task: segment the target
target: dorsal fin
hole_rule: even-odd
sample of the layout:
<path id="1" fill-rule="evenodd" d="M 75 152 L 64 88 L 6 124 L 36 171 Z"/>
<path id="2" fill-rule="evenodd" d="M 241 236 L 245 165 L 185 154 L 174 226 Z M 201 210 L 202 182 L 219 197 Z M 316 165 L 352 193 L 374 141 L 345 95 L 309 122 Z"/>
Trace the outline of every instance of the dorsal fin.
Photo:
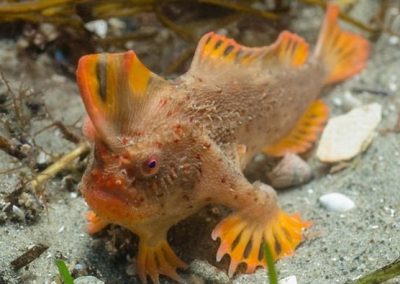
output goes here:
<path id="1" fill-rule="evenodd" d="M 309 50 L 309 46 L 304 39 L 295 34 L 285 31 L 280 34 L 280 35 L 275 43 L 270 46 L 268 52 L 266 53 L 264 62 L 270 62 L 277 59 L 279 63 L 285 66 L 292 67 L 300 67 L 304 65 L 308 57 Z"/>
<path id="2" fill-rule="evenodd" d="M 118 143 L 115 138 L 129 133 L 129 131 L 134 123 L 136 113 L 140 111 L 150 96 L 154 93 L 154 89 L 159 87 L 161 82 L 165 82 L 164 80 L 151 72 L 141 63 L 134 52 L 130 51 L 125 53 L 103 54 L 94 54 L 83 56 L 79 61 L 77 71 L 77 80 L 86 109 L 98 135 L 111 147 Z"/>
<path id="3" fill-rule="evenodd" d="M 326 73 L 325 83 L 328 84 L 336 83 L 351 77 L 360 72 L 365 68 L 369 53 L 369 42 L 362 37 L 353 33 L 341 29 L 338 23 L 338 19 L 340 12 L 339 6 L 330 2 L 327 6 L 327 10 L 320 34 L 314 53 L 314 57 L 325 65 L 327 75 Z"/>
<path id="4" fill-rule="evenodd" d="M 271 66 L 278 67 L 292 67 L 297 68 L 302 66 L 307 61 L 309 46 L 301 37 L 289 32 L 285 31 L 281 33 L 276 42 L 268 46 L 251 48 L 240 45 L 233 40 L 211 32 L 203 36 L 198 45 L 189 73 L 196 74 L 196 73 L 219 72 L 230 72 L 227 70 L 236 66 L 242 69 L 249 68 L 256 68 L 260 69 Z"/>

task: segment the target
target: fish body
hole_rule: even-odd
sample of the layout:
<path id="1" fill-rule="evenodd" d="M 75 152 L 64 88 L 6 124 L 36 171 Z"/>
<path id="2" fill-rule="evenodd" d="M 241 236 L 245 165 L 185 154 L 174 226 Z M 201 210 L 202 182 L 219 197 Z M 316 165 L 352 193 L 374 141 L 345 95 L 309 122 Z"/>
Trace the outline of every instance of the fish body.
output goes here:
<path id="1" fill-rule="evenodd" d="M 192 97 L 193 109 L 189 109 L 188 113 L 205 125 L 211 134 L 212 139 L 219 144 L 230 143 L 235 143 L 246 146 L 246 164 L 256 153 L 261 152 L 265 146 L 272 145 L 287 135 L 312 102 L 318 97 L 323 86 L 323 70 L 320 62 L 310 62 L 300 70 L 283 69 L 279 70 L 264 70 L 263 74 L 251 69 L 249 73 L 238 70 L 233 72 L 238 72 L 228 81 L 223 81 L 218 79 L 205 81 L 208 83 L 200 83 L 203 79 L 198 77 L 186 78 L 193 75 L 185 75 L 186 83 L 190 93 L 195 93 L 195 90 L 207 90 L 203 95 Z M 198 108 L 203 108 L 207 115 L 199 118 L 196 113 Z M 250 76 L 253 71 L 257 76 Z"/>
<path id="2" fill-rule="evenodd" d="M 167 81 L 148 70 L 132 52 L 113 54 L 97 54 L 85 56 L 80 60 L 77 72 L 77 79 L 89 118 L 85 121 L 84 132 L 93 143 L 93 158 L 82 179 L 81 191 L 92 211 L 88 214 L 89 232 L 96 232 L 111 223 L 121 225 L 138 235 L 140 240 L 137 258 L 137 271 L 142 282 L 146 282 L 148 276 L 156 284 L 161 274 L 183 283 L 176 270 L 186 265 L 176 256 L 165 239 L 170 227 L 209 204 L 222 204 L 232 209 L 233 213 L 222 220 L 212 232 L 212 238 L 221 240 L 217 261 L 227 253 L 231 259 L 228 273 L 231 277 L 240 263 L 246 263 L 248 273 L 265 264 L 262 252 L 262 242 L 269 244 L 275 259 L 291 254 L 301 241 L 302 230 L 311 224 L 296 215 L 289 215 L 279 208 L 274 190 L 261 182 L 250 183 L 241 172 L 256 152 L 262 151 L 274 156 L 281 156 L 286 153 L 302 153 L 310 148 L 327 117 L 327 107 L 317 98 L 326 84 L 338 82 L 355 74 L 364 68 L 368 52 L 368 42 L 358 36 L 342 31 L 337 24 L 338 8 L 330 4 L 314 54 L 309 56 L 307 43 L 295 34 L 284 31 L 273 45 L 259 48 L 244 47 L 232 40 L 213 33 L 207 34 L 201 39 L 189 71 L 175 80 Z"/>

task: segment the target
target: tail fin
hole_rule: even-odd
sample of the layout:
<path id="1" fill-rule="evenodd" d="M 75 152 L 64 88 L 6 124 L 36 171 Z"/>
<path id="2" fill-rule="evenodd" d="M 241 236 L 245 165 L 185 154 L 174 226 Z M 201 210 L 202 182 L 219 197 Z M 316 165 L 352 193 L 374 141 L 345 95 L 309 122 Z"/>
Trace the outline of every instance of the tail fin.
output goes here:
<path id="1" fill-rule="evenodd" d="M 327 69 L 327 75 L 324 82 L 327 84 L 335 83 L 346 79 L 360 72 L 365 67 L 367 58 L 369 53 L 369 45 L 368 41 L 360 36 L 342 30 L 339 26 L 337 21 L 340 11 L 338 6 L 334 4 L 328 4 L 325 19 L 322 26 L 317 44 L 314 53 L 314 57 L 323 62 Z"/>

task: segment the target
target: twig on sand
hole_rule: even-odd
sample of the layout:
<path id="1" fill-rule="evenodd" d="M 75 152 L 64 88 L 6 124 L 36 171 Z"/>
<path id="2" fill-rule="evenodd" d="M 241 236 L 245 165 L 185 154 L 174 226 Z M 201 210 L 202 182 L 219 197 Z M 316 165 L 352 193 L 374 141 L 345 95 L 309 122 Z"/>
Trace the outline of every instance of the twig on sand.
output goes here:
<path id="1" fill-rule="evenodd" d="M 277 20 L 279 19 L 279 15 L 273 12 L 265 11 L 253 8 L 252 6 L 248 5 L 243 5 L 232 1 L 220 0 L 199 0 L 200 3 L 204 3 L 211 4 L 222 7 L 237 11 L 244 13 L 247 13 L 255 15 L 260 16 L 268 20 Z"/>
<path id="2" fill-rule="evenodd" d="M 16 270 L 17 270 L 27 265 L 31 262 L 37 258 L 44 252 L 48 249 L 47 245 L 40 244 L 36 244 L 20 256 L 15 259 L 11 262 L 12 267 Z"/>
<path id="3" fill-rule="evenodd" d="M 393 262 L 379 269 L 356 280 L 351 282 L 346 282 L 349 284 L 375 284 L 382 283 L 386 281 L 394 278 L 400 276 L 400 257 Z"/>
<path id="4" fill-rule="evenodd" d="M 16 145 L 9 139 L 0 135 L 0 150 L 1 150 L 14 157 L 18 159 L 19 160 L 21 160 L 27 157 L 26 153 L 25 153 L 18 148 L 18 145 Z"/>
<path id="5" fill-rule="evenodd" d="M 53 177 L 67 166 L 74 160 L 83 154 L 87 153 L 90 148 L 88 142 L 84 142 L 80 144 L 79 143 L 78 147 L 63 156 L 57 161 L 51 165 L 34 178 L 31 182 L 32 187 L 35 192 L 48 180 Z"/>
<path id="6" fill-rule="evenodd" d="M 359 93 L 365 92 L 368 93 L 375 95 L 387 96 L 391 95 L 391 93 L 387 91 L 383 90 L 367 88 L 363 87 L 353 87 L 351 90 L 351 91 Z"/>
<path id="7" fill-rule="evenodd" d="M 77 144 L 82 140 L 80 136 L 79 136 L 75 133 L 69 129 L 70 127 L 65 125 L 62 121 L 54 121 L 54 122 L 47 126 L 36 132 L 33 136 L 35 136 L 53 127 L 55 127 L 59 129 L 63 135 L 65 139 L 73 143 Z"/>

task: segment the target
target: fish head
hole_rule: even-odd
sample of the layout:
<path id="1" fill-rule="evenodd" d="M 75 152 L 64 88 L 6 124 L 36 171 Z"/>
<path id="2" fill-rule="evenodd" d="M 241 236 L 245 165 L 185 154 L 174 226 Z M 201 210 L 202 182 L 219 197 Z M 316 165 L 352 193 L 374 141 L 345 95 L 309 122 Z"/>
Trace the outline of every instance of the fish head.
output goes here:
<path id="1" fill-rule="evenodd" d="M 77 76 L 82 98 L 88 114 L 84 130 L 93 143 L 92 161 L 82 179 L 81 190 L 86 201 L 96 214 L 115 223 L 127 225 L 133 222 L 144 222 L 172 211 L 181 197 L 192 189 L 201 176 L 202 155 L 207 149 L 207 143 L 202 142 L 203 132 L 183 118 L 180 111 L 180 103 L 173 99 L 175 87 L 151 72 L 139 61 L 133 52 L 89 55 L 81 59 L 78 67 Z"/>

